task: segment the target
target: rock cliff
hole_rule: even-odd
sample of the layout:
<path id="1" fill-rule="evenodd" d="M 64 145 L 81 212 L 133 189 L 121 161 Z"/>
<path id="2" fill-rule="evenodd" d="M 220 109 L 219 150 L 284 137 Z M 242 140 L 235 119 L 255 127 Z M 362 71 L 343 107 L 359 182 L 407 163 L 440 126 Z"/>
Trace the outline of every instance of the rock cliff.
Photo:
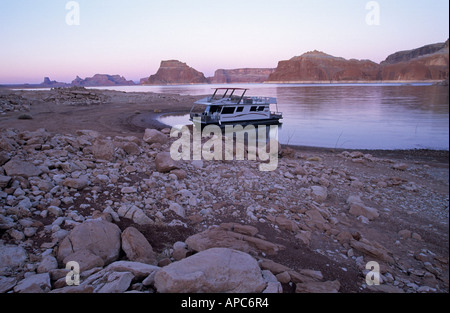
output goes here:
<path id="1" fill-rule="evenodd" d="M 416 58 L 426 55 L 433 54 L 438 51 L 447 48 L 448 50 L 448 44 L 449 44 L 448 40 L 444 43 L 439 43 L 427 45 L 416 49 L 401 51 L 392 54 L 387 57 L 385 61 L 381 62 L 381 65 L 392 64 L 409 61 Z"/>
<path id="2" fill-rule="evenodd" d="M 207 78 L 209 82 L 214 84 L 231 83 L 262 83 L 268 79 L 269 75 L 273 73 L 275 69 L 271 68 L 243 68 L 239 69 L 220 69 L 216 70 L 214 76 Z"/>
<path id="3" fill-rule="evenodd" d="M 141 78 L 141 84 L 159 85 L 178 84 L 199 84 L 208 83 L 208 82 L 203 73 L 199 72 L 193 68 L 188 66 L 188 65 L 177 60 L 169 60 L 167 61 L 162 61 L 159 69 L 156 74 L 150 76 L 147 80 Z"/>
<path id="4" fill-rule="evenodd" d="M 448 40 L 444 43 L 429 45 L 416 49 L 398 52 L 388 56 L 386 60 L 381 63 L 381 75 L 383 80 L 446 80 L 449 76 L 449 42 Z"/>
<path id="5" fill-rule="evenodd" d="M 123 76 L 117 75 L 96 74 L 92 77 L 88 77 L 82 80 L 78 75 L 74 81 L 70 84 L 73 86 L 82 86 L 86 87 L 101 86 L 107 86 L 130 85 L 136 85 L 132 80 L 126 80 Z"/>
<path id="6" fill-rule="evenodd" d="M 348 60 L 339 57 L 335 57 L 319 51 L 312 51 L 285 61 L 280 61 L 277 68 L 268 78 L 266 82 L 304 82 L 309 81 L 313 82 L 352 81 L 412 81 L 435 80 L 446 80 L 449 76 L 449 40 L 443 43 L 433 44 L 410 50 L 397 52 L 388 56 L 385 61 L 378 64 L 369 60 Z"/>
<path id="7" fill-rule="evenodd" d="M 280 61 L 276 70 L 268 78 L 268 82 L 287 81 L 361 81 L 379 80 L 380 76 L 379 65 L 369 60 L 354 60 L 356 59 L 347 60 L 343 58 L 335 57 L 319 51 L 312 51 L 286 61 Z"/>

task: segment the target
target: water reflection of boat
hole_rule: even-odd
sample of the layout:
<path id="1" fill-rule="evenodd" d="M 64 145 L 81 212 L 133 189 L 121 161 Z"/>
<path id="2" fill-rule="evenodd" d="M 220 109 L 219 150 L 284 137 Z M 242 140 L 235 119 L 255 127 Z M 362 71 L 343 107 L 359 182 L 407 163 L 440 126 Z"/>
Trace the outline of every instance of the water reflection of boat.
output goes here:
<path id="1" fill-rule="evenodd" d="M 278 112 L 277 99 L 272 97 L 255 97 L 245 96 L 248 89 L 238 88 L 216 88 L 214 94 L 195 102 L 190 113 L 190 120 L 194 122 L 199 122 L 203 125 L 208 125 L 213 124 L 217 125 L 236 124 L 246 125 L 249 124 L 261 124 L 265 125 L 280 124 L 280 119 L 282 119 L 282 113 Z M 197 105 L 205 106 L 202 112 L 195 112 Z M 276 111 L 271 111 L 270 106 L 271 104 L 276 106 Z"/>

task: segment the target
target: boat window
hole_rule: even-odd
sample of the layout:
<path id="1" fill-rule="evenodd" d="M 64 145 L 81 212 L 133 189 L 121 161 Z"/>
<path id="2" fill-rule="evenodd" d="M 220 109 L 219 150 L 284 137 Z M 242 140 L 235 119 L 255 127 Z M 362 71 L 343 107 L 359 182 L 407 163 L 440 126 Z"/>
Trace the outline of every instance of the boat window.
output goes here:
<path id="1" fill-rule="evenodd" d="M 265 107 L 264 106 L 260 106 L 259 108 L 258 106 L 258 111 L 264 111 Z"/>
<path id="2" fill-rule="evenodd" d="M 233 114 L 235 110 L 235 107 L 225 107 L 223 108 L 221 113 L 224 114 Z"/>
<path id="3" fill-rule="evenodd" d="M 219 106 L 211 106 L 209 110 L 210 114 L 211 113 L 219 112 L 221 109 L 221 107 Z"/>
<path id="4" fill-rule="evenodd" d="M 236 111 L 237 112 L 243 112 L 244 107 L 238 107 Z"/>
<path id="5" fill-rule="evenodd" d="M 257 111 L 257 106 L 253 106 L 250 108 L 250 112 L 254 112 Z"/>

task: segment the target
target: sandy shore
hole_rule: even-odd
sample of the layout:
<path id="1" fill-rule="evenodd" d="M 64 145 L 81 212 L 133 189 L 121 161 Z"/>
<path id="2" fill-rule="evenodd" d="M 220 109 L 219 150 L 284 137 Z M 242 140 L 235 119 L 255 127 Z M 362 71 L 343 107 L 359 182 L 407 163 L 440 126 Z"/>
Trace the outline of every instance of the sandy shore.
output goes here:
<path id="1" fill-rule="evenodd" d="M 157 154 L 168 149 L 168 144 L 150 144 L 142 141 L 146 128 L 167 129 L 156 119 L 162 114 L 189 112 L 193 102 L 201 97 L 148 93 L 130 93 L 72 88 L 46 91 L 20 91 L 0 90 L 0 139 L 6 160 L 16 158 L 30 160 L 38 165 L 48 167 L 39 186 L 28 187 L 37 179 L 20 179 L 14 184 L 12 178 L 4 179 L 6 197 L 0 199 L 2 213 L 11 225 L 0 231 L 1 239 L 10 244 L 23 244 L 21 236 L 25 230 L 14 218 L 15 203 L 25 195 L 32 200 L 46 193 L 44 184 L 57 184 L 61 176 L 90 177 L 77 192 L 67 187 L 46 199 L 39 209 L 58 204 L 64 217 L 73 220 L 73 205 L 82 205 L 85 209 L 76 210 L 76 217 L 81 220 L 90 216 L 93 210 L 103 211 L 107 202 L 110 210 L 119 212 L 122 204 L 130 201 L 142 209 L 150 219 L 159 221 L 157 226 L 136 226 L 152 244 L 156 253 L 163 254 L 164 248 L 215 225 L 232 222 L 254 227 L 259 230 L 257 237 L 285 247 L 274 256 L 258 251 L 258 260 L 267 266 L 267 258 L 296 272 L 279 273 L 284 293 L 311 287 L 296 274 L 311 270 L 321 272 L 314 278 L 322 283 L 339 281 L 339 292 L 448 292 L 449 288 L 449 196 L 449 176 L 448 151 L 412 150 L 374 150 L 348 151 L 316 147 L 282 146 L 277 170 L 269 173 L 259 172 L 254 161 L 215 161 L 195 163 L 185 160 L 180 167 L 185 177 L 176 179 L 176 174 L 159 173 L 155 166 Z M 378 289 L 371 289 L 364 285 L 365 263 L 372 260 L 380 261 L 384 281 Z M 186 213 L 176 217 L 187 226 L 181 230 L 169 227 L 174 201 L 183 206 Z M 110 163 L 98 159 L 94 147 L 100 143 L 104 147 L 117 147 L 109 151 Z M 37 268 L 43 249 L 39 250 L 45 236 L 28 243 L 39 253 L 34 257 Z M 122 230 L 134 222 L 123 218 L 118 225 Z M 45 225 L 54 223 L 49 217 L 35 221 Z M 81 130 L 97 131 L 103 139 L 97 142 L 95 135 Z M 61 200 L 70 196 L 75 199 L 75 204 L 66 204 Z M 70 232 L 77 219 L 63 229 Z M 6 170 L 0 166 L 0 177 L 6 177 Z M 34 138 L 32 134 L 44 134 L 46 139 Z M 117 182 L 105 186 L 103 180 Z M 43 225 L 38 231 L 45 233 Z"/>

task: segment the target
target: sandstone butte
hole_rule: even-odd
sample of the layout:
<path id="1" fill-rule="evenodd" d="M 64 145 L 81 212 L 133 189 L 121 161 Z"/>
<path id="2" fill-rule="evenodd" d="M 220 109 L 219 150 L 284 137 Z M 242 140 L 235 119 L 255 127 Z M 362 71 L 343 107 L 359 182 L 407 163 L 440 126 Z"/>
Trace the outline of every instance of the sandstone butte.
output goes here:
<path id="1" fill-rule="evenodd" d="M 161 65 L 156 74 L 152 75 L 147 79 L 141 79 L 141 84 L 157 85 L 176 84 L 204 84 L 209 83 L 204 75 L 204 74 L 190 67 L 185 63 L 183 63 L 177 60 L 169 60 L 165 61 L 161 61 Z"/>

